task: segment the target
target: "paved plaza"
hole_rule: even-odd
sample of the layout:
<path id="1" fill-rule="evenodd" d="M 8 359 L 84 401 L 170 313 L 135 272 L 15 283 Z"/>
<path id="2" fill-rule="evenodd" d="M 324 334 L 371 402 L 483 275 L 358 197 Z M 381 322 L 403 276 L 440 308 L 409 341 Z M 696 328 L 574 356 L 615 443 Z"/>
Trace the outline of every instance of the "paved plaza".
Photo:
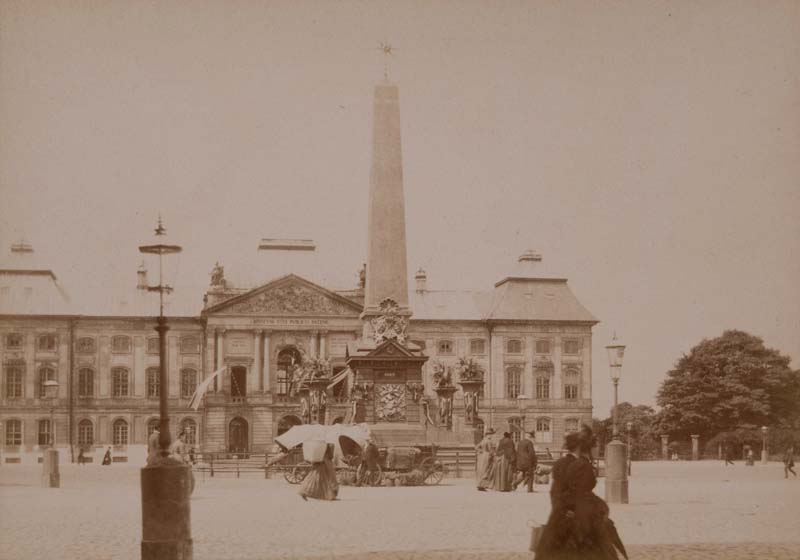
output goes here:
<path id="1" fill-rule="evenodd" d="M 470 479 L 448 480 L 439 487 L 342 488 L 339 502 L 302 502 L 296 489 L 281 478 L 267 480 L 251 475 L 247 478 L 199 478 L 192 500 L 192 523 L 195 557 L 199 560 L 350 557 L 362 559 L 446 559 L 461 558 L 528 559 L 529 521 L 544 523 L 549 511 L 548 488 L 540 485 L 538 493 L 478 493 Z M 800 558 L 800 480 L 785 480 L 781 463 L 750 467 L 741 463 L 724 468 L 721 462 L 635 463 L 630 487 L 631 504 L 611 506 L 613 517 L 633 558 L 690 559 Z M 62 465 L 62 489 L 47 489 L 38 487 L 40 468 L 5 464 L 0 469 L 0 559 L 59 558 L 89 560 L 138 558 L 141 535 L 139 469 L 130 466 Z M 602 478 L 596 491 L 603 496 Z"/>

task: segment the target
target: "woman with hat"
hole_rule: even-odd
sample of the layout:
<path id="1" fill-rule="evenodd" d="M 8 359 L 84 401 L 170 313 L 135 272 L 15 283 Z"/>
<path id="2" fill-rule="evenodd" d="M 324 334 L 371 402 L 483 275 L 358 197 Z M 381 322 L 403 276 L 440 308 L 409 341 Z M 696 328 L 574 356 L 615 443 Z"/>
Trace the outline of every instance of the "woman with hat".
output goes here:
<path id="1" fill-rule="evenodd" d="M 516 458 L 516 453 L 514 443 L 510 432 L 504 432 L 503 437 L 498 444 L 495 454 L 495 459 L 492 471 L 492 486 L 494 490 L 502 492 L 512 492 L 514 479 Z"/>
<path id="2" fill-rule="evenodd" d="M 553 488 L 551 492 L 552 512 L 536 549 L 536 560 L 570 560 L 575 559 L 618 560 L 618 551 L 627 559 L 627 554 L 614 525 L 608 516 L 609 512 L 607 504 L 592 492 L 597 482 L 591 459 L 591 451 L 596 442 L 589 426 L 584 426 L 579 433 L 569 434 L 564 443 L 572 459 L 562 458 L 553 468 Z"/>
<path id="3" fill-rule="evenodd" d="M 477 457 L 477 466 L 476 470 L 477 488 L 480 491 L 485 491 L 487 487 L 491 486 L 491 474 L 496 445 L 494 438 L 495 430 L 490 427 L 486 431 L 484 437 L 476 447 Z"/>

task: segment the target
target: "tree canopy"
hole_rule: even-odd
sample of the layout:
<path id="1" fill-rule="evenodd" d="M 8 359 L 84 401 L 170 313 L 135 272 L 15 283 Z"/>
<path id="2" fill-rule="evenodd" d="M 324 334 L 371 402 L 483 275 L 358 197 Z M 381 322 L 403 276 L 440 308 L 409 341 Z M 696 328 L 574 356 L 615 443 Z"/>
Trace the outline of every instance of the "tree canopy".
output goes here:
<path id="1" fill-rule="evenodd" d="M 791 370 L 789 357 L 782 355 L 776 350 L 765 347 L 761 339 L 745 332 L 730 329 L 715 339 L 705 339 L 680 358 L 673 369 L 669 371 L 657 394 L 657 403 L 663 408 L 659 415 L 660 431 L 685 438 L 692 434 L 698 434 L 705 439 L 720 432 L 738 429 L 753 429 L 763 425 L 788 428 L 796 425 L 800 416 L 800 372 Z"/>
<path id="2" fill-rule="evenodd" d="M 617 418 L 618 432 L 623 442 L 628 442 L 630 434 L 631 455 L 635 459 L 641 459 L 654 457 L 658 456 L 659 444 L 657 414 L 652 407 L 645 405 L 636 405 L 626 402 L 621 402 L 617 408 Z M 611 440 L 613 429 L 613 415 L 603 420 L 595 420 L 593 427 L 597 438 L 603 444 Z M 627 427 L 629 422 L 632 427 L 629 435 Z"/>

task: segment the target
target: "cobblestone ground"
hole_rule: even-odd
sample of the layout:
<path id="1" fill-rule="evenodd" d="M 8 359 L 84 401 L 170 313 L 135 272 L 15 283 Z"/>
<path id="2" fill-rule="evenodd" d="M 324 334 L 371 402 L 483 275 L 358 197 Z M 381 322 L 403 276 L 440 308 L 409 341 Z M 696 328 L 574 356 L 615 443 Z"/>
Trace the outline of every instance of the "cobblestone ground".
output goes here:
<path id="1" fill-rule="evenodd" d="M 538 493 L 477 493 L 471 480 L 450 480 L 438 487 L 400 488 L 342 488 L 339 502 L 302 502 L 294 487 L 279 479 L 251 478 L 200 478 L 191 504 L 195 559 L 204 560 L 297 558 L 416 559 L 532 559 L 527 551 L 531 522 L 543 523 L 549 512 L 548 488 L 540 485 Z M 636 463 L 630 485 L 631 504 L 611 506 L 612 514 L 633 559 L 682 560 L 770 558 L 777 560 L 800 559 L 800 480 L 784 480 L 782 465 L 722 467 L 721 462 L 679 463 Z M 138 558 L 141 535 L 141 504 L 138 468 L 116 465 L 110 467 L 62 465 L 62 489 L 39 488 L 39 467 L 4 465 L 0 469 L 0 559 L 59 558 L 89 560 Z M 603 496 L 602 479 L 596 491 Z"/>

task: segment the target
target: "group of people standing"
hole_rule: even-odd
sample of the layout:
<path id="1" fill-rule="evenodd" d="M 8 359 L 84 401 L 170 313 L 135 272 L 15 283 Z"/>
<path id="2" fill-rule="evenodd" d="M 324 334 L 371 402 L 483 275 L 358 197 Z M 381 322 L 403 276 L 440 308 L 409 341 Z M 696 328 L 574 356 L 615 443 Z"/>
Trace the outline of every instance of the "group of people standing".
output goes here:
<path id="1" fill-rule="evenodd" d="M 535 476 L 537 461 L 534 445 L 535 432 L 530 432 L 515 446 L 510 432 L 505 432 L 500 440 L 496 440 L 494 428 L 489 428 L 481 442 L 476 446 L 477 456 L 477 487 L 478 491 L 494 490 L 502 492 L 508 492 L 516 489 L 520 484 L 525 483 L 528 492 L 534 492 Z"/>

